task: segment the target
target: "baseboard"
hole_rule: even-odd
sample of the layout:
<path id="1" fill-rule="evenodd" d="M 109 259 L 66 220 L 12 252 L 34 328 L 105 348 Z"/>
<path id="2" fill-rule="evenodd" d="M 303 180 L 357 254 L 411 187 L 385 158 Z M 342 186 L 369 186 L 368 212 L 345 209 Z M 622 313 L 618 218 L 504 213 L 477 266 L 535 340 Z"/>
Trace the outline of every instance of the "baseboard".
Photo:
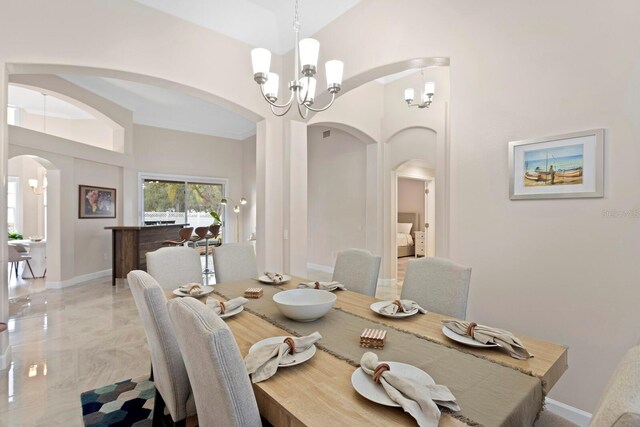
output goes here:
<path id="1" fill-rule="evenodd" d="M 95 280 L 100 278 L 107 277 L 111 277 L 112 269 L 108 269 L 74 277 L 63 281 L 46 281 L 46 289 L 61 289 Z"/>
<path id="2" fill-rule="evenodd" d="M 5 350 L 3 354 L 0 354 L 0 371 L 5 370 L 9 367 L 11 360 L 11 346 L 7 345 Z M 4 332 L 7 333 L 9 332 Z"/>
<path id="3" fill-rule="evenodd" d="M 548 398 L 545 399 L 545 409 L 551 412 L 577 424 L 582 427 L 587 427 L 592 417 L 592 414 L 555 400 Z"/>
<path id="4" fill-rule="evenodd" d="M 331 274 L 333 273 L 333 267 L 315 264 L 311 263 L 307 263 L 307 269 Z M 382 286 L 386 287 L 395 285 L 397 279 L 383 279 L 379 278 L 376 286 Z"/>

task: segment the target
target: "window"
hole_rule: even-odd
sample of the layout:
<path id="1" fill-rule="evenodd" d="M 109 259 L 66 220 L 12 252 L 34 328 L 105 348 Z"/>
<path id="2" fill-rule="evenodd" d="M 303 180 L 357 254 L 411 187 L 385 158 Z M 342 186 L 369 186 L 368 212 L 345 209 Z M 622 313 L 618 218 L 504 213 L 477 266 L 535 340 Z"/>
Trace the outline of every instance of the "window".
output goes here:
<path id="1" fill-rule="evenodd" d="M 222 216 L 220 201 L 224 196 L 224 183 L 220 180 L 212 180 L 212 182 L 197 182 L 201 180 L 177 179 L 155 179 L 151 177 L 141 177 L 143 192 L 143 220 L 146 225 L 168 223 L 188 223 L 191 227 L 208 226 L 213 222 L 210 212 L 217 211 Z"/>
<path id="2" fill-rule="evenodd" d="M 20 232 L 22 227 L 21 221 L 21 217 L 19 209 L 21 204 L 20 201 L 20 177 L 10 176 L 8 180 L 7 203 L 7 210 L 8 232 Z"/>

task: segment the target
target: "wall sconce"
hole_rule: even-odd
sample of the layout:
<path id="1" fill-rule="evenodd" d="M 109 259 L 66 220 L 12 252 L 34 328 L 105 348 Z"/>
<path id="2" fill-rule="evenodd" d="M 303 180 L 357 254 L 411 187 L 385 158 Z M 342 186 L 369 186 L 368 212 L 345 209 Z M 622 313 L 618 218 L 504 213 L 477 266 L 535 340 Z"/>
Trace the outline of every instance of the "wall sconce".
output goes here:
<path id="1" fill-rule="evenodd" d="M 234 205 L 233 210 L 235 214 L 236 212 L 236 242 L 240 242 L 239 233 L 239 224 L 240 220 L 239 217 L 240 209 L 240 205 L 244 205 L 247 204 L 247 199 L 243 197 L 240 198 L 240 200 L 239 204 L 235 202 L 232 198 L 228 197 L 229 198 L 223 198 L 220 203 L 225 206 L 227 205 L 230 200 Z"/>
<path id="2" fill-rule="evenodd" d="M 46 175 L 43 177 L 43 181 L 41 187 L 39 184 L 38 179 L 29 179 L 28 182 L 29 187 L 30 187 L 34 194 L 38 195 L 42 195 L 46 190 L 48 183 Z"/>

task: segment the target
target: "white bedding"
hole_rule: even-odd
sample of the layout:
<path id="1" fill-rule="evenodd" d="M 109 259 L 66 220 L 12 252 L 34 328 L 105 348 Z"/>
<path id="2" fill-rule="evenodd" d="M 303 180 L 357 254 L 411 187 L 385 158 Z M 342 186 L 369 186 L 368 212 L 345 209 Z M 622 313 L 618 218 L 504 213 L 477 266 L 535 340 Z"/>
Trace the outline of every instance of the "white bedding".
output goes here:
<path id="1" fill-rule="evenodd" d="M 413 240 L 411 235 L 407 233 L 397 233 L 397 246 L 412 246 L 414 245 Z"/>

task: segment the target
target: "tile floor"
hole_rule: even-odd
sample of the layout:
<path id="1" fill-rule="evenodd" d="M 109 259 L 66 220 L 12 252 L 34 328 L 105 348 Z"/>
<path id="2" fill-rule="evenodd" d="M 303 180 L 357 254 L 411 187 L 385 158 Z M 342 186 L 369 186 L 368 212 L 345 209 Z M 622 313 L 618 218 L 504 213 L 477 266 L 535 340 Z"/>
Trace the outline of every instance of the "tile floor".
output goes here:
<path id="1" fill-rule="evenodd" d="M 0 426 L 82 426 L 82 418 L 79 397 L 82 392 L 121 380 L 144 375 L 149 372 L 149 356 L 146 341 L 130 291 L 122 282 L 112 288 L 110 279 L 105 279 L 59 290 L 46 290 L 44 279 L 11 281 L 9 288 L 10 306 L 9 337 L 12 348 L 12 361 L 9 369 L 0 372 Z M 394 299 L 400 294 L 398 285 L 378 288 L 377 298 Z M 310 274 L 310 278 L 317 280 L 323 279 Z"/>

